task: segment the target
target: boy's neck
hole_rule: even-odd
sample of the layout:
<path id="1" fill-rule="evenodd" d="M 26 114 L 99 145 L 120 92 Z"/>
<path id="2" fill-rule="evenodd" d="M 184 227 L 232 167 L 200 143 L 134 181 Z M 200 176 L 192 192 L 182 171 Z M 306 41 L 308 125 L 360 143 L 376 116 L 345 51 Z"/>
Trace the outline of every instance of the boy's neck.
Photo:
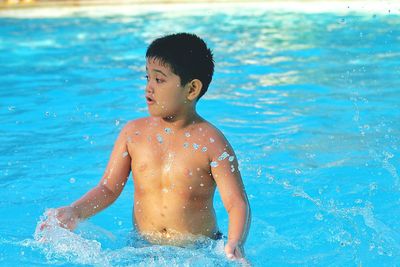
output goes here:
<path id="1" fill-rule="evenodd" d="M 182 115 L 171 116 L 167 117 L 161 118 L 162 123 L 167 127 L 176 130 L 180 130 L 186 128 L 186 127 L 199 121 L 201 118 L 194 109 Z"/>

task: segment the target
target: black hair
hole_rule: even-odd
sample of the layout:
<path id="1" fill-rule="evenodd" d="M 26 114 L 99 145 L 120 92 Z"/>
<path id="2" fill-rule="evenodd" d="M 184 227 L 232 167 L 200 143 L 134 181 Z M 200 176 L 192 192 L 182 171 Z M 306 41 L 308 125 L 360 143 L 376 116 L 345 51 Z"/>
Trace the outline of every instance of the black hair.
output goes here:
<path id="1" fill-rule="evenodd" d="M 179 76 L 181 81 L 181 86 L 183 86 L 194 79 L 199 79 L 202 83 L 202 88 L 198 98 L 202 97 L 206 92 L 211 82 L 214 70 L 214 63 L 212 51 L 207 46 L 205 42 L 201 38 L 194 34 L 188 33 L 174 33 L 176 34 L 166 35 L 154 40 L 147 49 L 146 58 L 159 60 L 161 64 L 168 65 L 173 73 Z"/>

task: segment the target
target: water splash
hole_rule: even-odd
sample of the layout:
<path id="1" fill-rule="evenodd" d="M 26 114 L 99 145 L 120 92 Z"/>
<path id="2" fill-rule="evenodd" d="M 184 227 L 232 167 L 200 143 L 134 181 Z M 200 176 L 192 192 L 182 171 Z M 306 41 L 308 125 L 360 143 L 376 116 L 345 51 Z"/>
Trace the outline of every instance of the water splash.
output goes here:
<path id="1" fill-rule="evenodd" d="M 79 227 L 80 233 L 75 233 L 63 228 L 59 226 L 59 222 L 56 217 L 56 210 L 50 208 L 40 219 L 37 225 L 34 235 L 34 239 L 27 239 L 16 243 L 18 246 L 27 247 L 43 252 L 49 264 L 82 264 L 92 266 L 175 266 L 243 266 L 245 262 L 228 260 L 225 255 L 224 250 L 224 245 L 226 240 L 213 240 L 206 237 L 199 238 L 198 241 L 192 243 L 186 246 L 158 245 L 153 245 L 149 243 L 142 242 L 131 241 L 132 232 L 126 236 L 121 237 L 126 241 L 121 243 L 121 247 L 111 248 L 103 248 L 102 242 L 86 236 L 95 236 L 89 232 L 97 232 L 98 236 L 106 236 L 108 242 L 118 243 L 113 235 L 106 230 L 87 222 L 81 223 L 87 227 Z M 47 227 L 41 230 L 41 224 L 46 222 Z"/>
<path id="2" fill-rule="evenodd" d="M 42 250 L 49 261 L 56 262 L 68 262 L 80 264 L 98 264 L 101 266 L 109 266 L 107 259 L 101 258 L 101 244 L 95 240 L 86 239 L 70 231 L 59 226 L 60 223 L 56 217 L 56 210 L 50 208 L 45 214 L 38 223 L 34 235 L 35 243 L 29 242 L 26 244 L 34 245 L 38 247 Z M 41 226 L 45 221 L 47 226 L 41 230 Z"/>

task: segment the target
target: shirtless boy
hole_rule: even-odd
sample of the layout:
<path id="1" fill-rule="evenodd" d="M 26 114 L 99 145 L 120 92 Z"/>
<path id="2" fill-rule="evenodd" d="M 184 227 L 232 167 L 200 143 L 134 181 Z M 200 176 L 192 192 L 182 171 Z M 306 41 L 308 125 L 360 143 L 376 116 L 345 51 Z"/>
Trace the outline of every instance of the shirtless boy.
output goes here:
<path id="1" fill-rule="evenodd" d="M 144 99 L 147 103 L 150 116 L 129 121 L 123 127 L 116 140 L 105 172 L 99 184 L 69 206 L 57 208 L 57 217 L 62 227 L 73 230 L 78 222 L 96 214 L 114 202 L 123 189 L 132 170 L 134 185 L 133 223 L 141 235 L 151 243 L 180 245 L 185 238 L 204 236 L 214 239 L 220 238 L 221 234 L 218 229 L 213 203 L 216 186 L 218 187 L 224 205 L 229 215 L 228 241 L 225 246 L 226 256 L 231 259 L 238 259 L 244 257 L 243 245 L 246 239 L 250 222 L 250 209 L 238 167 L 237 159 L 231 146 L 222 133 L 213 125 L 197 114 L 196 103 L 207 90 L 212 78 L 214 67 L 212 52 L 200 38 L 193 34 L 179 33 L 162 37 L 153 41 L 148 48 L 146 55 L 147 82 Z"/>

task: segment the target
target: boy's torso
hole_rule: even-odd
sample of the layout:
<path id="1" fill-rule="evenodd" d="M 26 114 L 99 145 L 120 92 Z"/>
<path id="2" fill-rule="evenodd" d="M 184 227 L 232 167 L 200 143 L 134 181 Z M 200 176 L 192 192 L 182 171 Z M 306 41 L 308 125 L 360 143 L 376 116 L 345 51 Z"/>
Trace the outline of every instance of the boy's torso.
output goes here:
<path id="1" fill-rule="evenodd" d="M 134 198 L 134 222 L 139 231 L 143 233 L 155 233 L 158 237 L 155 242 L 164 243 L 159 237 L 164 237 L 169 240 L 177 233 L 185 234 L 204 235 L 213 238 L 218 230 L 213 205 L 213 198 L 216 186 L 211 174 L 209 157 L 207 152 L 213 141 L 212 135 L 215 134 L 211 124 L 205 121 L 188 126 L 186 130 L 178 131 L 163 126 L 159 118 L 149 117 L 135 121 L 132 131 L 128 136 L 128 152 L 132 159 L 131 166 L 135 189 Z"/>

